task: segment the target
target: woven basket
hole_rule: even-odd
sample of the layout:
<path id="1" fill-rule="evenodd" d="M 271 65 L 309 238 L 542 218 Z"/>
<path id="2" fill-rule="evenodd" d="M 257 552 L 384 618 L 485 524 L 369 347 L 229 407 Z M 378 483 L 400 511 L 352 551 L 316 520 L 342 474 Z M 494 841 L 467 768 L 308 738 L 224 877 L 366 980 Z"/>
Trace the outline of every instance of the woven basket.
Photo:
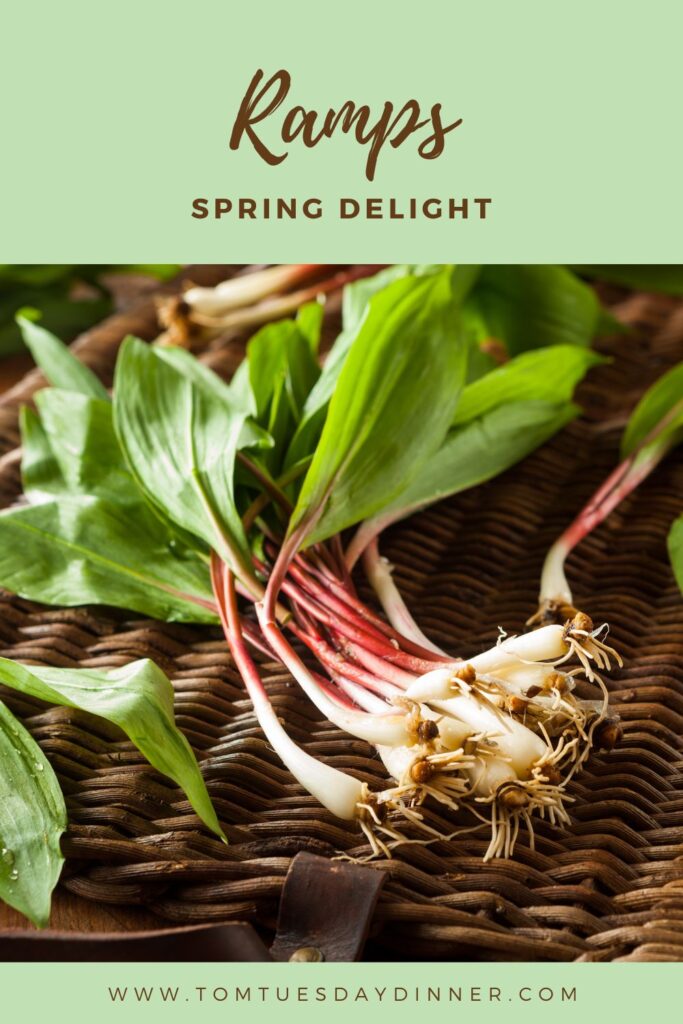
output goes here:
<path id="1" fill-rule="evenodd" d="M 522 832 L 512 861 L 481 862 L 487 841 L 481 831 L 429 845 L 406 845 L 375 868 L 388 874 L 373 924 L 373 955 L 399 959 L 610 960 L 683 960 L 683 778 L 681 752 L 683 716 L 683 602 L 672 577 L 665 546 L 667 528 L 683 506 L 683 458 L 674 455 L 571 556 L 567 570 L 578 601 L 598 621 L 610 621 L 613 641 L 625 658 L 625 668 L 608 679 L 613 707 L 623 720 L 625 739 L 614 752 L 594 756 L 570 788 L 572 824 L 562 829 L 539 823 L 533 852 Z M 67 797 L 70 825 L 63 845 L 68 859 L 61 885 L 85 898 L 107 904 L 144 905 L 165 920 L 188 923 L 241 919 L 272 929 L 284 878 L 292 857 L 301 849 L 331 857 L 341 850 L 360 857 L 367 852 L 357 829 L 333 818 L 297 785 L 264 740 L 220 633 L 212 629 L 164 624 L 102 609 L 49 609 L 6 594 L 1 596 L 0 654 L 27 662 L 108 669 L 141 657 L 152 657 L 174 680 L 177 720 L 194 747 L 230 843 L 227 847 L 204 831 L 176 787 L 155 773 L 115 728 L 76 711 L 52 708 L 7 690 L 0 695 L 23 720 L 52 761 Z M 397 580 L 426 632 L 449 649 L 470 656 L 495 641 L 499 625 L 518 631 L 534 606 L 543 554 L 615 463 L 620 431 L 629 411 L 650 381 L 683 357 L 683 304 L 663 297 L 606 291 L 612 311 L 633 329 L 600 345 L 620 358 L 594 371 L 578 393 L 585 415 L 515 469 L 495 481 L 435 507 L 388 532 L 382 550 L 397 567 Z M 281 668 L 265 665 L 266 683 L 293 736 L 309 752 L 374 784 L 385 774 L 371 748 L 325 723 Z M 114 317 L 79 340 L 77 352 L 109 382 L 117 346 L 127 332 L 155 336 L 154 305 L 148 299 L 124 316 Z M 0 439 L 7 452 L 17 442 L 16 409 L 42 381 L 34 372 L 0 405 Z M 8 505 L 20 492 L 17 459 L 10 454 L 0 462 L 0 502 Z M 241 342 L 234 341 L 206 357 L 227 376 L 241 356 Z M 192 278 L 206 284 L 225 276 L 226 267 L 193 269 Z M 446 831 L 453 824 L 433 816 Z"/>

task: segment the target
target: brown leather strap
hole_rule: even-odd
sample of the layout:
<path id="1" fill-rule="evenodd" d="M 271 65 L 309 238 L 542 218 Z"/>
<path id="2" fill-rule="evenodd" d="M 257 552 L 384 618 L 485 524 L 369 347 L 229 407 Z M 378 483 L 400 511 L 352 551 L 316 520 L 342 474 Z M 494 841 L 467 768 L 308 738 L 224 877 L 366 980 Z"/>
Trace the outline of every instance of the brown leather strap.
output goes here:
<path id="1" fill-rule="evenodd" d="M 384 872 L 339 861 L 333 861 L 303 852 L 297 855 L 292 862 L 285 881 L 280 905 L 276 938 L 271 949 L 271 956 L 277 961 L 294 960 L 345 962 L 358 960 L 362 953 L 372 917 L 385 877 Z"/>
<path id="2" fill-rule="evenodd" d="M 221 925 L 192 927 L 129 933 L 95 933 L 87 935 L 45 930 L 40 932 L 0 931 L 0 962 L 42 961 L 57 962 L 145 962 L 164 961 L 187 962 L 226 962 L 237 961 L 264 962 L 272 960 L 268 950 L 252 927 L 245 923 L 227 923 Z"/>

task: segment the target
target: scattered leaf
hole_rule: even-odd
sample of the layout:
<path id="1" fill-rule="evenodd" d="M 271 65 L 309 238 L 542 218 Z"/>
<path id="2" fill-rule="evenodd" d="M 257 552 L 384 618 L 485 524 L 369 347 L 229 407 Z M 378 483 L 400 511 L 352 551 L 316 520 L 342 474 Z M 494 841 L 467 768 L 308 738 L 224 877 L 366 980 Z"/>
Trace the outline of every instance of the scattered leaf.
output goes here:
<path id="1" fill-rule="evenodd" d="M 154 768 L 178 784 L 203 822 L 216 834 L 225 838 L 194 755 L 188 741 L 176 726 L 173 707 L 173 688 L 167 677 L 154 662 L 144 659 L 110 671 L 25 666 L 0 657 L 0 682 L 9 687 L 52 704 L 80 709 L 107 720 L 121 728 Z"/>
<path id="2" fill-rule="evenodd" d="M 0 701 L 0 898 L 27 917 L 38 927 L 45 927 L 49 922 L 51 894 L 59 878 L 64 860 L 60 848 L 60 838 L 66 828 L 67 820 L 64 798 L 53 770 L 39 746 L 4 704 Z"/>

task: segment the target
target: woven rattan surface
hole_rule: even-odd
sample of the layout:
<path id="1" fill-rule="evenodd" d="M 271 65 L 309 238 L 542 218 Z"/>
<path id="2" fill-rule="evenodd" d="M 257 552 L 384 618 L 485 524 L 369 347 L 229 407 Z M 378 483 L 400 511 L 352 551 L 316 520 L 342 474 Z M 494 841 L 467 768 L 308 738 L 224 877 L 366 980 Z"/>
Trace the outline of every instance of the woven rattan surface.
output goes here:
<path id="1" fill-rule="evenodd" d="M 622 716 L 625 738 L 614 752 L 594 756 L 573 786 L 572 825 L 562 830 L 539 824 L 534 852 L 521 834 L 513 861 L 481 862 L 487 839 L 477 831 L 428 846 L 407 844 L 375 868 L 389 875 L 374 920 L 374 946 L 390 959 L 683 960 L 683 604 L 668 563 L 665 542 L 668 526 L 683 507 L 683 457 L 674 455 L 571 558 L 568 570 L 578 603 L 598 621 L 607 620 L 626 665 L 609 679 L 613 707 Z M 329 815 L 293 781 L 262 737 L 219 631 L 157 623 L 102 609 L 50 609 L 4 594 L 0 619 L 0 654 L 22 660 L 64 666 L 113 667 L 142 656 L 155 658 L 175 683 L 177 719 L 196 751 L 231 845 L 225 846 L 202 830 L 179 791 L 152 770 L 115 729 L 81 713 L 53 708 L 3 690 L 2 697 L 20 715 L 53 763 L 67 796 L 71 824 L 64 843 L 67 864 L 61 885 L 91 900 L 120 905 L 145 904 L 164 919 L 181 923 L 239 919 L 272 928 L 289 860 L 301 849 L 324 855 L 367 853 L 356 830 Z M 614 464 L 624 419 L 648 383 L 683 356 L 683 304 L 659 296 L 611 294 L 611 308 L 632 330 L 599 346 L 619 358 L 593 372 L 579 395 L 585 414 L 548 445 L 497 481 L 441 504 L 392 530 L 382 545 L 423 628 L 446 647 L 467 657 L 495 640 L 498 626 L 518 631 L 533 608 L 543 553 Z M 267 684 L 295 739 L 312 753 L 373 783 L 384 775 L 371 749 L 324 722 L 283 671 L 266 666 Z M 149 338 L 154 332 L 153 305 L 147 302 L 89 334 L 78 346 L 83 357 L 109 378 L 117 343 L 131 329 Z M 0 411 L 0 430 L 5 452 L 16 442 L 16 405 L 37 384 L 34 376 Z M 19 494 L 17 462 L 10 454 L 0 465 L 0 500 L 6 505 Z M 229 373 L 241 348 L 234 342 L 208 359 Z M 194 276 L 209 281 L 222 275 L 210 267 Z"/>

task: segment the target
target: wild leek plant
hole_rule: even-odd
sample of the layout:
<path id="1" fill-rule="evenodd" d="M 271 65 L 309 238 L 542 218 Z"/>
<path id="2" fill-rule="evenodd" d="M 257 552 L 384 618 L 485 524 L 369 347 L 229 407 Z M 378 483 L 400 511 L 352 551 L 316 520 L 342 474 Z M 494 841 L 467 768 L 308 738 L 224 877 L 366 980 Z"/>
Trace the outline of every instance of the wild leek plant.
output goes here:
<path id="1" fill-rule="evenodd" d="M 567 784 L 595 743 L 614 740 L 601 673 L 618 657 L 584 613 L 511 637 L 466 662 L 422 637 L 379 555 L 376 541 L 386 525 L 494 476 L 536 448 L 577 415 L 573 388 L 599 359 L 586 345 L 599 320 L 579 281 L 553 267 L 544 290 L 542 268 L 525 268 L 552 337 L 566 340 L 544 348 L 536 332 L 531 351 L 522 351 L 516 293 L 508 303 L 510 268 L 493 268 L 391 268 L 346 288 L 343 330 L 321 369 L 317 356 L 322 308 L 304 306 L 295 320 L 276 321 L 256 333 L 230 386 L 182 349 L 125 340 L 118 357 L 112 402 L 99 383 L 36 325 L 25 325 L 27 341 L 48 378 L 58 385 L 37 395 L 37 414 L 26 410 L 22 418 L 24 502 L 0 515 L 0 583 L 27 598 L 62 605 L 113 604 L 172 621 L 220 622 L 266 738 L 298 781 L 336 816 L 358 822 L 376 855 L 405 840 L 430 841 L 443 833 L 424 812 L 428 801 L 452 814 L 464 808 L 492 832 L 486 856 L 511 855 L 521 823 L 532 829 L 533 814 L 558 822 L 567 821 Z M 375 746 L 388 771 L 385 786 L 374 789 L 296 746 L 272 705 L 259 668 L 261 655 L 281 663 L 327 720 Z M 516 353 L 500 367 L 483 349 L 481 325 L 491 314 Z M 382 608 L 378 610 L 359 599 L 351 569 L 361 556 Z M 575 688 L 579 679 L 595 687 L 595 700 L 580 699 Z M 565 285 L 581 302 L 567 301 Z"/>

